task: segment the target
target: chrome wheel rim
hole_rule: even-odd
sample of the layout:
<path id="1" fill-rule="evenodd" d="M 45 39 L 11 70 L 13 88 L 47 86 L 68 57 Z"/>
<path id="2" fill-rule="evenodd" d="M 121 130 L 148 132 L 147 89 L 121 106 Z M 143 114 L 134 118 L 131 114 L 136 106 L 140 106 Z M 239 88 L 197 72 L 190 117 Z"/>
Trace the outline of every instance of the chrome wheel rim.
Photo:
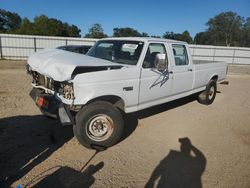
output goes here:
<path id="1" fill-rule="evenodd" d="M 209 90 L 208 97 L 210 101 L 213 97 L 214 96 L 215 90 L 214 86 L 211 86 Z"/>
<path id="2" fill-rule="evenodd" d="M 107 139 L 112 135 L 114 127 L 113 120 L 108 116 L 104 114 L 100 114 L 93 116 L 87 123 L 86 130 L 87 136 L 91 139 L 95 141 L 103 141 Z"/>

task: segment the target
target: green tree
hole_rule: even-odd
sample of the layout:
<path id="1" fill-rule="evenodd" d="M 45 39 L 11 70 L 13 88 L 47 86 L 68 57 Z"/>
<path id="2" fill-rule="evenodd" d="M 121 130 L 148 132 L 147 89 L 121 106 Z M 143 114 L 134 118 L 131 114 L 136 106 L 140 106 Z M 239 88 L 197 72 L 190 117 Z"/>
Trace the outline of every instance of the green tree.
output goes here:
<path id="1" fill-rule="evenodd" d="M 63 23 L 62 21 L 52 18 L 48 18 L 47 16 L 43 15 L 35 17 L 33 23 L 27 18 L 21 19 L 21 18 L 18 14 L 14 13 L 1 9 L 0 10 L 0 32 L 7 33 L 23 34 L 32 35 L 38 35 L 55 36 L 76 37 L 80 37 L 80 33 L 81 31 L 78 27 L 74 25 L 70 25 L 67 23 Z"/>
<path id="2" fill-rule="evenodd" d="M 184 32 L 180 34 L 180 33 L 169 32 L 165 32 L 163 35 L 163 38 L 177 40 L 182 41 L 186 41 L 188 43 L 192 43 L 193 41 L 193 40 L 188 31 L 184 31 Z"/>
<path id="3" fill-rule="evenodd" d="M 206 25 L 208 26 L 208 30 L 210 37 L 215 45 L 227 45 L 225 46 L 237 45 L 238 41 L 240 40 L 240 36 L 243 23 L 244 19 L 235 13 L 230 11 L 229 12 L 225 12 L 221 13 L 210 19 L 209 20 Z"/>
<path id="4" fill-rule="evenodd" d="M 44 15 L 39 16 L 35 17 L 34 22 L 34 34 L 37 35 L 54 36 L 68 36 L 67 32 L 63 34 L 62 34 L 64 30 L 63 23 L 60 21 L 53 18 L 50 19 L 46 16 Z"/>
<path id="5" fill-rule="evenodd" d="M 187 30 L 185 31 L 181 34 L 181 39 L 182 41 L 186 41 L 188 43 L 193 43 L 193 41 L 192 37 L 191 37 L 189 32 Z"/>
<path id="6" fill-rule="evenodd" d="M 102 27 L 101 24 L 97 23 L 95 23 L 89 30 L 89 32 L 84 36 L 87 38 L 104 38 L 108 36 L 104 33 L 104 31 Z"/>
<path id="7" fill-rule="evenodd" d="M 240 45 L 244 47 L 250 47 L 250 17 L 248 17 L 245 22 L 243 26 L 242 32 L 241 34 Z"/>
<path id="8" fill-rule="evenodd" d="M 209 32 L 200 32 L 196 34 L 194 38 L 194 43 L 197 44 L 209 44 L 210 43 L 210 39 L 208 33 Z"/>
<path id="9" fill-rule="evenodd" d="M 161 36 L 153 35 L 152 35 L 149 37 L 156 38 L 161 38 Z"/>
<path id="10" fill-rule="evenodd" d="M 113 31 L 113 37 L 142 37 L 142 34 L 138 32 L 138 31 L 134 29 L 129 27 L 124 27 L 126 28 L 114 28 Z M 144 34 L 145 36 L 145 33 Z"/>
<path id="11" fill-rule="evenodd" d="M 33 25 L 33 34 L 37 35 L 54 36 L 74 37 L 80 37 L 80 31 L 81 31 L 78 27 L 74 25 L 70 25 L 67 23 L 63 23 L 62 21 L 52 18 L 48 18 L 47 16 L 43 15 L 35 17 Z"/>
<path id="12" fill-rule="evenodd" d="M 141 37 L 149 37 L 148 33 L 144 32 L 142 32 L 141 35 Z"/>
<path id="13" fill-rule="evenodd" d="M 45 35 L 49 36 L 52 34 L 49 31 L 49 19 L 48 17 L 44 15 L 40 15 L 40 16 L 35 17 L 34 21 L 33 25 L 34 23 L 34 31 L 33 31 L 35 35 Z M 55 35 L 56 37 L 56 32 Z"/>
<path id="14" fill-rule="evenodd" d="M 33 33 L 33 25 L 28 18 L 25 17 L 22 21 L 20 26 L 16 33 L 21 34 L 28 35 L 32 35 Z"/>
<path id="15" fill-rule="evenodd" d="M 81 31 L 76 25 L 73 25 L 69 26 L 69 32 L 68 30 L 69 36 L 74 37 L 81 37 L 80 33 Z"/>
<path id="16" fill-rule="evenodd" d="M 0 32 L 14 33 L 12 32 L 14 32 L 20 27 L 22 19 L 21 18 L 17 13 L 13 13 L 2 9 L 0 9 Z"/>
<path id="17" fill-rule="evenodd" d="M 165 32 L 163 35 L 163 38 L 168 39 L 174 39 L 175 41 L 176 37 L 176 34 L 172 32 L 167 32 L 169 31 Z"/>

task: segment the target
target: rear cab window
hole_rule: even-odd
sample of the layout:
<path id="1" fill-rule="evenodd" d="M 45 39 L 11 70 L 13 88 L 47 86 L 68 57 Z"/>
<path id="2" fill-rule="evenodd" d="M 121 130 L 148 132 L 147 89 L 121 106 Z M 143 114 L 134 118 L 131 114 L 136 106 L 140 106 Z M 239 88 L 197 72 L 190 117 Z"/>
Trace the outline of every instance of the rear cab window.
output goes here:
<path id="1" fill-rule="evenodd" d="M 184 66 L 189 64 L 188 56 L 187 52 L 186 47 L 185 45 L 177 44 L 172 44 L 173 53 L 175 62 L 176 67 L 177 66 Z"/>

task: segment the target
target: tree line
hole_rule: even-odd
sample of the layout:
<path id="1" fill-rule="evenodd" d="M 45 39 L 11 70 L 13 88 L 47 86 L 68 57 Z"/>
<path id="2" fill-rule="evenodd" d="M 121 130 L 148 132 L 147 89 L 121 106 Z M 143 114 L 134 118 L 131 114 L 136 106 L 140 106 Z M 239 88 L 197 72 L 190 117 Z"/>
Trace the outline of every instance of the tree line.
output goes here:
<path id="1" fill-rule="evenodd" d="M 68 23 L 64 23 L 58 19 L 50 18 L 44 15 L 42 15 L 35 17 L 33 22 L 32 22 L 27 18 L 26 17 L 22 19 L 17 13 L 15 13 L 1 9 L 0 10 L 0 32 L 3 33 L 14 34 L 35 35 L 55 36 L 74 37 L 81 37 L 80 33 L 81 31 L 77 26 L 73 25 L 69 25 Z"/>
<path id="2" fill-rule="evenodd" d="M 121 28 L 117 28 L 117 27 L 113 29 L 113 37 L 151 37 L 171 39 L 185 41 L 192 44 L 212 45 L 229 46 L 235 46 L 250 47 L 250 17 L 245 19 L 234 12 L 228 11 L 230 12 L 224 12 L 217 15 L 212 18 L 210 18 L 206 24 L 207 30 L 197 33 L 193 39 L 187 30 L 182 33 L 175 33 L 171 31 L 165 32 L 162 36 L 158 36 L 150 35 L 145 32 L 140 32 L 133 28 L 127 27 Z M 57 19 L 52 18 L 42 15 L 35 17 L 33 21 L 31 21 L 27 18 L 22 18 L 16 13 L 0 9 L 0 32 L 3 33 L 17 34 L 32 35 L 59 36 L 70 37 L 81 37 L 80 30 L 77 26 L 68 24 Z M 104 31 L 101 24 L 95 22 L 89 29 L 87 34 L 82 37 L 89 38 L 101 38 L 108 37 L 108 35 L 104 33 Z"/>

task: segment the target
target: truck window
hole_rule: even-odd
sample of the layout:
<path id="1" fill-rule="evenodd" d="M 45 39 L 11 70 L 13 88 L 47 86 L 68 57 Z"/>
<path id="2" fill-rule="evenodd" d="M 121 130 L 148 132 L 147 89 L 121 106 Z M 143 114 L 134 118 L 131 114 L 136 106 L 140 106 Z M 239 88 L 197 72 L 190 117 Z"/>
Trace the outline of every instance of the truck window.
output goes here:
<path id="1" fill-rule="evenodd" d="M 188 57 L 187 53 L 186 48 L 184 45 L 174 44 L 173 43 L 172 47 L 175 60 L 175 64 L 176 66 L 187 65 L 189 64 Z"/>
<path id="2" fill-rule="evenodd" d="M 155 58 L 157 54 L 166 54 L 166 50 L 164 44 L 156 43 L 150 43 L 146 53 L 142 67 L 145 68 L 155 68 L 155 63 L 154 65 Z"/>
<path id="3" fill-rule="evenodd" d="M 86 55 L 108 60 L 114 62 L 124 64 L 132 65 L 136 65 L 139 59 L 144 43 L 139 41 L 132 41 L 112 40 L 106 40 L 108 41 L 102 40 L 104 41 L 99 41 L 90 49 Z"/>

